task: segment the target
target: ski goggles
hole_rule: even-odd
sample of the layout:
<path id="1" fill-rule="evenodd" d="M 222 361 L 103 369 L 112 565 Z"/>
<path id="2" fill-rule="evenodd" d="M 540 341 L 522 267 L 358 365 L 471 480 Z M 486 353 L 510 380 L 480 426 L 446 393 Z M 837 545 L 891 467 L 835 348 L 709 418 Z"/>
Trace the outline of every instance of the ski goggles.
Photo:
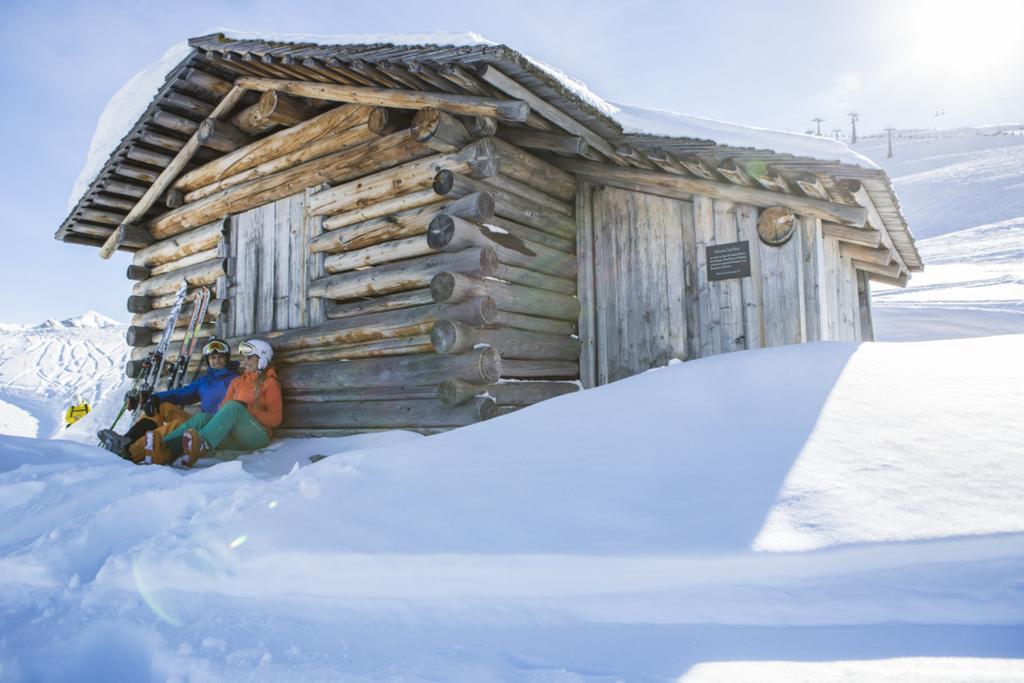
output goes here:
<path id="1" fill-rule="evenodd" d="M 238 353 L 243 356 L 251 356 L 259 354 L 257 350 L 253 345 L 248 342 L 240 342 L 238 349 Z"/>
<path id="2" fill-rule="evenodd" d="M 217 339 L 206 344 L 203 348 L 203 356 L 218 353 L 230 355 L 230 347 L 225 343 Z"/>

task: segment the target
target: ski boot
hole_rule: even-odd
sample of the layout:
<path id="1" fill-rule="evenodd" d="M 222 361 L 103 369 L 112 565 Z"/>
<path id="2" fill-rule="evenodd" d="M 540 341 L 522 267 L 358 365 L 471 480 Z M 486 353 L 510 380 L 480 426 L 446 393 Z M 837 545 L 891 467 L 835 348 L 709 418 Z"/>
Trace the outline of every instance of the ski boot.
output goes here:
<path id="1" fill-rule="evenodd" d="M 103 448 L 125 459 L 129 459 L 128 450 L 130 443 L 129 439 L 125 436 L 117 433 L 112 429 L 103 429 L 98 432 L 97 435 Z"/>

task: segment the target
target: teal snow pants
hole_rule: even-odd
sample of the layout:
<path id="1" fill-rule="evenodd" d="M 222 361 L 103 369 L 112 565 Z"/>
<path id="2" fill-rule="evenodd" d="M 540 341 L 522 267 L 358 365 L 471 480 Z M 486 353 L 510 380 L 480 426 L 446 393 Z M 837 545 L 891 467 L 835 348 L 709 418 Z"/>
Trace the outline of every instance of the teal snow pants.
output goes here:
<path id="1" fill-rule="evenodd" d="M 200 413 L 192 417 L 179 427 L 167 435 L 165 443 L 174 457 L 180 456 L 182 451 L 181 436 L 187 429 L 196 429 L 200 435 L 213 449 L 222 448 L 226 450 L 251 451 L 262 448 L 269 444 L 270 438 L 269 432 L 248 411 L 243 403 L 236 401 L 230 401 L 219 409 L 214 415 Z"/>

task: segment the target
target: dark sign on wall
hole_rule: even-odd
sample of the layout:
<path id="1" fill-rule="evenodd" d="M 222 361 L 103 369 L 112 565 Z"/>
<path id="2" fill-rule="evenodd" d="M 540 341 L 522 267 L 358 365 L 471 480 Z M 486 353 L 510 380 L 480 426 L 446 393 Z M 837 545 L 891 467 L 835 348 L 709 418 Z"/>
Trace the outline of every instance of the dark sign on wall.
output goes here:
<path id="1" fill-rule="evenodd" d="M 746 277 L 751 276 L 751 267 L 749 245 L 748 240 L 731 243 L 706 247 L 707 279 L 712 281 Z"/>

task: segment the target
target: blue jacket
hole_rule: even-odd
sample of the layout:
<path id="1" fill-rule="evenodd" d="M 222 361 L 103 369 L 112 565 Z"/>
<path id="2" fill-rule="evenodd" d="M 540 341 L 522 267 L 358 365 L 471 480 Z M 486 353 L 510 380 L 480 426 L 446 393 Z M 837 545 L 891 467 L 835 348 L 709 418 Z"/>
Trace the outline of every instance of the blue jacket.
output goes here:
<path id="1" fill-rule="evenodd" d="M 231 361 L 226 368 L 218 369 L 208 368 L 206 372 L 194 382 L 176 389 L 155 393 L 156 397 L 163 401 L 167 401 L 179 405 L 190 405 L 199 400 L 202 412 L 212 414 L 216 413 L 231 383 L 239 374 L 240 364 L 236 361 Z"/>

